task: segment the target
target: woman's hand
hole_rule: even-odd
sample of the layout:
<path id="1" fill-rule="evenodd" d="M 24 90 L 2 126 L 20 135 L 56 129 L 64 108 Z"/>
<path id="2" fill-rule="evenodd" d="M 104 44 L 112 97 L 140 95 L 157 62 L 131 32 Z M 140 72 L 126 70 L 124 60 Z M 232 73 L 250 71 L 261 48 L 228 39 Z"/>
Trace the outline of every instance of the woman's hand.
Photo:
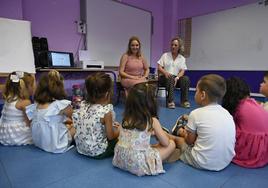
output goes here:
<path id="1" fill-rule="evenodd" d="M 165 71 L 164 76 L 165 74 L 166 79 L 167 79 L 172 75 L 170 73 Z"/>

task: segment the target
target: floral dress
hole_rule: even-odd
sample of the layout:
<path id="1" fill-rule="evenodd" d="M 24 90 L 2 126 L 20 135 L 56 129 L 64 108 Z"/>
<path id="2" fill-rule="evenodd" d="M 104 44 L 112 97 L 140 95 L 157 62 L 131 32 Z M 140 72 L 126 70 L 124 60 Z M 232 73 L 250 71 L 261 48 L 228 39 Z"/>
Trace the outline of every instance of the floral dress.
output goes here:
<path id="1" fill-rule="evenodd" d="M 74 125 L 76 129 L 76 133 L 74 137 L 76 145 L 77 151 L 81 154 L 93 157 L 97 156 L 105 152 L 108 145 L 108 140 L 106 134 L 105 125 L 101 124 L 101 119 L 104 118 L 104 115 L 111 111 L 113 114 L 113 120 L 115 116 L 112 104 L 105 105 L 97 104 L 88 104 L 83 102 L 79 110 L 75 111 L 73 115 L 73 119 Z"/>
<path id="2" fill-rule="evenodd" d="M 157 149 L 151 147 L 150 142 L 151 132 L 146 130 L 142 131 L 135 129 L 131 130 L 122 128 L 120 130 L 119 140 L 115 148 L 113 161 L 113 165 L 119 168 L 130 172 L 138 176 L 149 175 L 157 175 L 164 172 L 161 158 L 159 153 Z"/>

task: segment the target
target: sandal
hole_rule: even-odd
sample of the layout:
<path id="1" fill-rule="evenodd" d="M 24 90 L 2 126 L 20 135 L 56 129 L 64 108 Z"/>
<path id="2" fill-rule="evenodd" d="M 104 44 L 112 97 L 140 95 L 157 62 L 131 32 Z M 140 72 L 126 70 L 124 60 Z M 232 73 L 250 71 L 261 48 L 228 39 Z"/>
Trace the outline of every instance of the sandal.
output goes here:
<path id="1" fill-rule="evenodd" d="M 178 133 L 178 132 L 180 128 L 184 128 L 188 121 L 184 119 L 183 114 L 181 117 L 180 115 L 176 122 L 174 126 L 172 127 L 171 132 L 172 135 L 179 136 Z"/>
<path id="2" fill-rule="evenodd" d="M 173 102 L 169 103 L 168 104 L 168 108 L 171 109 L 175 109 L 175 103 Z"/>
<path id="3" fill-rule="evenodd" d="M 187 100 L 185 103 L 184 101 L 181 105 L 181 107 L 186 108 L 190 108 L 191 106 L 189 102 Z"/>

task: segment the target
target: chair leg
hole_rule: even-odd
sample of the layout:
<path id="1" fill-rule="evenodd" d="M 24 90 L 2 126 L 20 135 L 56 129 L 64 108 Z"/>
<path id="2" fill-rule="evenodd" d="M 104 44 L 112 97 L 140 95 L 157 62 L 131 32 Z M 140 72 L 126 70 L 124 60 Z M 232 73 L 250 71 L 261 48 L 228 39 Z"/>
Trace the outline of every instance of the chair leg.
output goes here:
<path id="1" fill-rule="evenodd" d="M 168 107 L 168 92 L 165 88 L 166 101 L 166 107 Z"/>
<path id="2" fill-rule="evenodd" d="M 115 104 L 116 105 L 119 103 L 122 90 L 122 87 L 120 83 L 117 85 L 117 98 Z"/>

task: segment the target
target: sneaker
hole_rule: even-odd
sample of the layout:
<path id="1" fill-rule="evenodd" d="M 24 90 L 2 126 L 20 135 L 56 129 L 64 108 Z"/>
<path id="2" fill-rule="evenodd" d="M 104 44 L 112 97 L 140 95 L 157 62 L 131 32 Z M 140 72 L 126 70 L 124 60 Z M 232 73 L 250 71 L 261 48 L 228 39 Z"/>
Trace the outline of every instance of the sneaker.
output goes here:
<path id="1" fill-rule="evenodd" d="M 180 128 L 184 128 L 184 127 L 187 123 L 188 121 L 183 118 L 183 114 L 182 116 L 179 116 L 175 124 L 172 128 L 171 133 L 173 135 L 178 136 L 178 131 Z"/>
<path id="2" fill-rule="evenodd" d="M 181 103 L 181 107 L 186 108 L 190 108 L 190 103 L 188 101 L 184 101 L 186 102 Z"/>
<path id="3" fill-rule="evenodd" d="M 168 108 L 171 109 L 175 109 L 175 103 L 173 102 L 169 103 L 168 104 Z"/>

